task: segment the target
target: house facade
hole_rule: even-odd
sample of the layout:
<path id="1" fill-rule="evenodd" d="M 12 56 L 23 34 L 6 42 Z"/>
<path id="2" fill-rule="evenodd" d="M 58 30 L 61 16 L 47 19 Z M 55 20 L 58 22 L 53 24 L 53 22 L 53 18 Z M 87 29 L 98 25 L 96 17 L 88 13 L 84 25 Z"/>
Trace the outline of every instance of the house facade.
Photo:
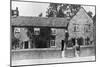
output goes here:
<path id="1" fill-rule="evenodd" d="M 78 43 L 81 45 L 92 45 L 94 41 L 93 34 L 94 34 L 93 31 L 93 22 L 92 18 L 90 18 L 84 8 L 81 8 L 71 20 L 69 24 L 68 30 L 69 34 L 69 40 L 72 39 L 75 41 L 75 39 L 78 39 Z"/>
<path id="2" fill-rule="evenodd" d="M 13 36 L 11 36 L 15 38 L 20 41 L 19 42 L 16 47 L 16 45 L 14 45 L 13 44 L 12 49 L 17 49 L 15 48 L 20 49 L 36 48 L 61 48 L 61 41 L 65 39 L 65 31 L 67 30 L 67 26 L 69 22 L 67 19 L 61 18 L 50 18 L 34 17 L 27 17 L 20 16 L 16 17 L 12 17 L 11 23 L 12 31 Z"/>
<path id="3" fill-rule="evenodd" d="M 95 51 L 96 47 L 94 41 L 95 43 L 95 38 L 93 31 L 93 20 L 91 19 L 83 8 L 81 8 L 71 20 L 70 20 L 66 18 L 57 18 L 51 17 L 47 18 L 41 17 L 33 17 L 17 16 L 11 17 L 11 49 L 12 47 L 11 54 L 12 57 L 11 57 L 13 61 L 16 60 L 34 59 L 40 59 L 57 58 L 62 58 L 62 53 L 61 49 L 62 45 L 62 40 L 65 40 L 66 49 L 64 50 L 65 52 L 65 57 L 71 57 L 69 58 L 75 57 L 75 51 L 76 51 L 74 47 L 77 44 L 81 45 L 80 48 L 80 57 L 93 56 L 95 56 Z M 68 35 L 66 35 L 66 32 L 68 32 Z M 68 39 L 68 40 L 65 39 L 69 38 Z M 77 43 L 76 41 L 77 39 Z"/>
<path id="4" fill-rule="evenodd" d="M 12 42 L 13 40 L 12 46 L 13 44 L 12 49 L 16 49 L 16 48 L 20 49 L 37 48 L 61 48 L 61 41 L 66 39 L 66 32 L 67 30 L 69 35 L 68 38 L 68 42 L 65 44 L 69 46 L 69 47 L 73 47 L 75 44 L 75 40 L 77 39 L 79 45 L 89 45 L 93 44 L 94 40 L 93 35 L 93 22 L 92 18 L 90 18 L 84 9 L 85 8 L 80 8 L 80 9 L 72 19 L 70 20 L 66 18 L 56 18 L 52 17 L 52 18 L 34 17 L 26 17 L 22 16 L 12 17 L 11 20 L 12 36 Z M 15 42 L 18 41 L 17 43 Z"/>

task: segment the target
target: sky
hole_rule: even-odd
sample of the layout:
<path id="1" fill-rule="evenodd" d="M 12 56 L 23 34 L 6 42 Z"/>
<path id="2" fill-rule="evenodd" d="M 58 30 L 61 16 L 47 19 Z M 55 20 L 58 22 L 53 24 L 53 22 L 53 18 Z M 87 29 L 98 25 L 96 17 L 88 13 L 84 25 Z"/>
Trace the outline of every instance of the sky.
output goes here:
<path id="1" fill-rule="evenodd" d="M 41 13 L 43 13 L 43 17 L 45 17 L 47 9 L 48 9 L 49 5 L 49 3 L 38 3 L 34 2 L 36 3 L 30 2 L 24 2 L 12 1 L 12 9 L 16 9 L 17 6 L 18 8 L 20 17 L 21 16 L 37 16 Z M 95 14 L 95 7 L 93 6 L 82 6 L 87 12 L 90 11 L 93 13 L 93 17 Z"/>

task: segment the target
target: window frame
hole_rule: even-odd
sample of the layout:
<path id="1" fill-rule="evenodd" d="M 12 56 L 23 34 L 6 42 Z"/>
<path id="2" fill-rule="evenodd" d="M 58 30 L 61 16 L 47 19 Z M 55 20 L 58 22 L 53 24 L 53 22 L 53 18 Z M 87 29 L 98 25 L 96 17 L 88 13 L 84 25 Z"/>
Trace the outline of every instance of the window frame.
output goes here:
<path id="1" fill-rule="evenodd" d="M 53 40 L 50 40 L 50 47 L 55 47 L 56 45 L 55 44 L 55 40 L 51 39 Z M 52 44 L 53 41 L 53 46 Z"/>
<path id="2" fill-rule="evenodd" d="M 51 28 L 51 35 L 56 35 L 56 29 L 55 28 Z"/>
<path id="3" fill-rule="evenodd" d="M 41 35 L 40 34 L 40 28 L 34 28 L 34 35 Z M 37 34 L 37 33 L 38 33 L 39 34 Z"/>
<path id="4" fill-rule="evenodd" d="M 73 30 L 74 29 L 73 31 L 75 32 L 79 32 L 80 31 L 79 26 L 79 24 L 73 24 L 74 26 Z"/>
<path id="5" fill-rule="evenodd" d="M 87 33 L 91 31 L 91 25 L 89 24 L 84 24 L 84 32 Z"/>

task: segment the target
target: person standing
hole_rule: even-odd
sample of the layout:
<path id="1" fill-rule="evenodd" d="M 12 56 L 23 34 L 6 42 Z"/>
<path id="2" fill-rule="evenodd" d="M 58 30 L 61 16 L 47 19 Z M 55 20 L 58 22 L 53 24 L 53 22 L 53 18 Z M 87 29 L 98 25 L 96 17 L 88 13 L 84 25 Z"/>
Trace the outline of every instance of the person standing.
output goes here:
<path id="1" fill-rule="evenodd" d="M 65 40 L 62 40 L 61 45 L 62 43 L 62 49 L 61 47 L 62 54 L 62 58 L 65 58 L 65 52 L 66 46 L 68 43 L 68 39 L 69 35 L 67 29 L 65 32 Z"/>
<path id="2" fill-rule="evenodd" d="M 75 46 L 75 56 L 78 57 L 79 57 L 80 53 L 80 45 L 77 43 L 78 39 L 76 39 L 75 43 L 76 41 Z"/>
<path id="3" fill-rule="evenodd" d="M 67 30 L 65 32 L 65 38 L 66 48 L 68 44 L 68 40 L 69 34 Z"/>
<path id="4" fill-rule="evenodd" d="M 61 46 L 62 56 L 63 59 L 65 56 L 65 51 L 64 46 L 65 48 L 64 41 L 63 39 L 61 42 Z"/>

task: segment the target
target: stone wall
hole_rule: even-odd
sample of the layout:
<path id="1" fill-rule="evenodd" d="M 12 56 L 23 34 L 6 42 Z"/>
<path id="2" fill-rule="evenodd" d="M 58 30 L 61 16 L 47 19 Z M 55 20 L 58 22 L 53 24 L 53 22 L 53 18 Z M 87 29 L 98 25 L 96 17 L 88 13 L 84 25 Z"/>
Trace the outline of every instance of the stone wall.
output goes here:
<path id="1" fill-rule="evenodd" d="M 30 49 L 26 50 L 28 49 L 24 50 L 17 50 L 19 51 L 15 50 L 17 51 L 12 51 L 11 57 L 12 55 L 12 60 L 18 60 L 31 59 L 44 59 L 57 58 L 61 58 L 61 50 L 59 49 L 55 50 L 57 49 L 51 49 L 47 48 L 45 49 L 41 48 L 43 49 Z"/>
<path id="2" fill-rule="evenodd" d="M 54 59 L 58 58 L 62 58 L 62 53 L 60 47 L 59 49 L 57 48 L 47 48 L 43 49 L 30 49 L 20 50 L 16 50 L 12 51 L 11 56 L 12 56 L 11 59 L 14 60 L 18 60 L 31 59 L 45 59 L 56 58 Z M 95 46 L 85 46 L 87 47 L 83 46 L 80 48 L 80 57 L 93 56 L 95 56 L 96 52 L 95 54 Z M 73 48 L 69 48 L 65 50 L 65 56 L 66 58 L 70 58 L 75 57 L 75 49 Z"/>

